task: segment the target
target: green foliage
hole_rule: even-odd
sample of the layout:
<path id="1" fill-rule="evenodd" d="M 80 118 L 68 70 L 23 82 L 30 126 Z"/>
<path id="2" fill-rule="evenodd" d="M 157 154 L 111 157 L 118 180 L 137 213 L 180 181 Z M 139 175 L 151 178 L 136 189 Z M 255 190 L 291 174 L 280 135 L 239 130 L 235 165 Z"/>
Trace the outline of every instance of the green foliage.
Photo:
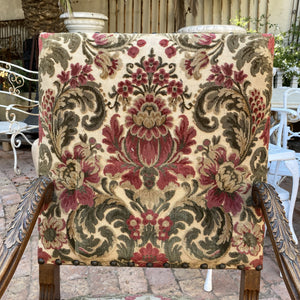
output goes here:
<path id="1" fill-rule="evenodd" d="M 266 28 L 267 30 L 271 29 L 276 32 L 279 28 L 277 24 L 273 24 L 268 22 L 268 17 L 263 14 L 258 18 L 253 18 L 249 16 L 247 17 L 234 17 L 236 18 L 230 20 L 231 25 L 236 25 L 241 27 L 245 29 L 249 33 L 251 33 L 264 32 Z"/>

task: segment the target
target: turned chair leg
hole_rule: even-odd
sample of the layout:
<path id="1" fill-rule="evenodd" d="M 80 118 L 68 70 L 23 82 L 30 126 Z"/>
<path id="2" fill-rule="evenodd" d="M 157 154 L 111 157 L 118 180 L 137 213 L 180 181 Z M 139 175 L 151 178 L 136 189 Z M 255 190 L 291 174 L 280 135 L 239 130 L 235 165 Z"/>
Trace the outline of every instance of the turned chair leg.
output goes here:
<path id="1" fill-rule="evenodd" d="M 240 300 L 258 300 L 259 298 L 260 284 L 260 280 L 261 272 L 256 270 L 243 270 L 241 274 L 240 295 Z"/>
<path id="2" fill-rule="evenodd" d="M 59 266 L 54 264 L 40 264 L 39 267 L 39 272 L 40 294 L 40 300 L 56 300 L 60 299 L 60 281 Z"/>

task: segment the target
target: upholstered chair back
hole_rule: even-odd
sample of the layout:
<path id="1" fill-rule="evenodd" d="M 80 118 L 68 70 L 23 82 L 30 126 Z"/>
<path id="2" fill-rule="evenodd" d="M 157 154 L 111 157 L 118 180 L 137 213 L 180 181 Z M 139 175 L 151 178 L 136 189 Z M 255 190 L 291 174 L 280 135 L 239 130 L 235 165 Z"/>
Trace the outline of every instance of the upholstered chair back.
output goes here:
<path id="1" fill-rule="evenodd" d="M 39 238 L 39 262 L 46 264 L 59 264 L 202 268 L 260 270 L 263 262 L 264 223 L 260 209 L 254 207 L 251 195 L 253 182 L 266 180 L 270 121 L 269 116 L 272 80 L 272 56 L 274 41 L 271 37 L 258 34 L 247 35 L 202 33 L 198 34 L 67 34 L 42 34 L 40 41 L 40 116 L 39 173 L 50 177 L 54 183 L 54 196 L 51 202 L 45 204 L 38 220 Z"/>

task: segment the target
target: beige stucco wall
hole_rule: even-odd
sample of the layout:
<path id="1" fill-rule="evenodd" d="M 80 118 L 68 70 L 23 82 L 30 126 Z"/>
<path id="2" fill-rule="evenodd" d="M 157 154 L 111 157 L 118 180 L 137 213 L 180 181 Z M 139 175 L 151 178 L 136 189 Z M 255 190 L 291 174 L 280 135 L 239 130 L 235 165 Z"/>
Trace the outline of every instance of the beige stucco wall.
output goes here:
<path id="1" fill-rule="evenodd" d="M 281 31 L 286 31 L 289 29 L 290 25 L 290 20 L 292 12 L 292 6 L 294 1 L 292 0 L 269 0 L 269 5 L 270 23 L 273 24 L 278 24 L 280 28 Z"/>
<path id="2" fill-rule="evenodd" d="M 0 21 L 12 20 L 19 19 L 23 19 L 24 17 L 23 11 L 22 8 L 21 0 L 0 0 L 1 13 L 0 14 Z"/>
<path id="3" fill-rule="evenodd" d="M 108 1 L 102 1 L 96 0 L 98 1 L 92 0 L 71 0 L 72 6 L 75 12 L 76 11 L 86 11 L 99 13 L 103 13 L 103 8 L 107 8 L 106 7 L 105 3 Z"/>

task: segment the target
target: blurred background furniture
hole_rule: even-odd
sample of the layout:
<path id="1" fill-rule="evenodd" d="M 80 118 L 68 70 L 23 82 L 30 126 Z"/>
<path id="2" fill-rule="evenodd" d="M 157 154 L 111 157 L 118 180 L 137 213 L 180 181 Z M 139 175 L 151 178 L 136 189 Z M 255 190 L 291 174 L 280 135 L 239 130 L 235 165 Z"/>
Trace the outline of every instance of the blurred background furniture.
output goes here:
<path id="1" fill-rule="evenodd" d="M 291 228 L 294 240 L 298 243 L 292 224 L 293 220 L 293 211 L 298 192 L 299 182 L 300 153 L 298 153 L 289 147 L 289 141 L 295 138 L 299 139 L 300 133 L 290 128 L 291 124 L 298 122 L 300 119 L 300 104 L 296 105 L 297 103 L 296 98 L 300 99 L 300 89 L 286 88 L 280 88 L 284 92 L 273 95 L 272 100 L 272 112 L 275 113 L 275 118 L 273 126 L 271 127 L 270 134 L 271 142 L 270 147 L 271 154 L 269 160 L 271 161 L 268 176 L 270 183 L 275 186 L 277 191 L 281 196 Z M 290 197 L 288 192 L 283 190 L 279 185 L 282 180 L 285 176 L 292 176 L 292 191 Z M 273 153 L 274 151 L 274 156 L 272 157 Z"/>
<path id="2" fill-rule="evenodd" d="M 17 164 L 17 154 L 16 149 L 20 147 L 22 142 L 32 145 L 33 140 L 38 137 L 38 100 L 35 95 L 31 91 L 37 91 L 38 76 L 38 72 L 29 70 L 6 61 L 0 61 L 0 80 L 1 84 L 0 91 L 0 139 L 4 145 L 5 149 L 9 149 L 7 145 L 11 146 L 14 153 L 14 169 L 17 174 L 21 173 Z"/>

